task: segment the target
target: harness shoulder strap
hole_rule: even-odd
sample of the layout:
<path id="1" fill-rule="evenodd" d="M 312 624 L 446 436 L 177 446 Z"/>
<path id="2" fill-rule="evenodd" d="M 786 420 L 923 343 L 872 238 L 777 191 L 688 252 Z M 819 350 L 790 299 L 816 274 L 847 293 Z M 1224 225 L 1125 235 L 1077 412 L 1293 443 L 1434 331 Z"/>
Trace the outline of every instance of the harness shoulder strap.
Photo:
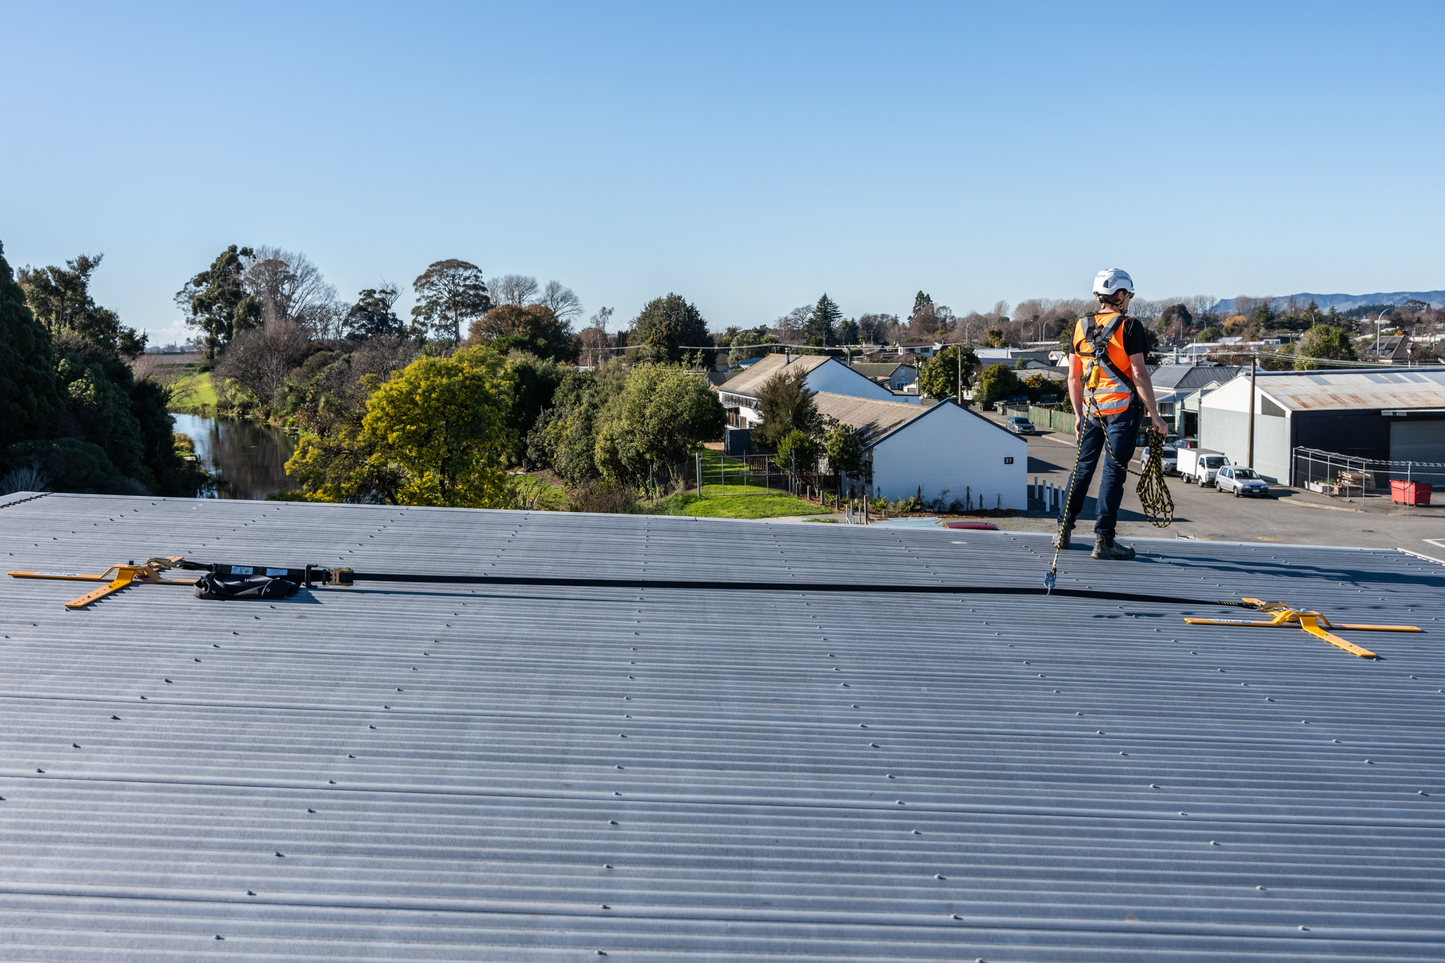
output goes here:
<path id="1" fill-rule="evenodd" d="M 1093 360 L 1107 372 L 1112 381 L 1127 386 L 1131 393 L 1138 393 L 1131 377 L 1120 371 L 1109 356 L 1108 344 L 1120 327 L 1129 319 L 1126 315 L 1118 314 L 1106 325 L 1100 325 L 1095 321 L 1090 340 L 1093 350 Z"/>

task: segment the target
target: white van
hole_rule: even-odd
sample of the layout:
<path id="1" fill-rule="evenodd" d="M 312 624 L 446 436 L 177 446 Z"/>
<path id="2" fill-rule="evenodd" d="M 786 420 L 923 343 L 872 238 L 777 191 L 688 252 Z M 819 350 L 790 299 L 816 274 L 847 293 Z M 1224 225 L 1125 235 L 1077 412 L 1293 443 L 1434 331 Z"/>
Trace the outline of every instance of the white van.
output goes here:
<path id="1" fill-rule="evenodd" d="M 1230 464 L 1229 458 L 1221 453 L 1205 449 L 1177 449 L 1177 468 L 1183 480 L 1187 482 L 1195 482 L 1202 487 L 1207 487 L 1213 484 L 1218 470 Z"/>

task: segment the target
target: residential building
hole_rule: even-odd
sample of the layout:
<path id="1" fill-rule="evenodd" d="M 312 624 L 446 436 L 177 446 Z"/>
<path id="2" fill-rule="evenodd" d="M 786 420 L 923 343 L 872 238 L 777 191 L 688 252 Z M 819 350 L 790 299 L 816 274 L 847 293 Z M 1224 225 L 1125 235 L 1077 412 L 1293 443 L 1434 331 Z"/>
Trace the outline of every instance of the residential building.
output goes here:
<path id="1" fill-rule="evenodd" d="M 817 410 L 851 427 L 863 445 L 870 494 L 896 500 L 917 495 L 927 504 L 968 505 L 974 508 L 1027 509 L 1027 440 L 949 399 L 928 405 L 820 392 L 812 397 Z"/>
<path id="2" fill-rule="evenodd" d="M 758 393 L 765 383 L 781 372 L 807 372 L 802 385 L 812 392 L 825 391 L 892 402 L 897 397 L 886 387 L 831 356 L 779 354 L 767 355 L 715 388 L 727 412 L 729 426 L 748 429 L 762 420 L 758 410 Z"/>
<path id="3" fill-rule="evenodd" d="M 856 362 L 851 366 L 854 370 L 887 387 L 894 391 L 903 391 L 907 386 L 916 382 L 918 375 L 918 368 L 916 364 L 897 362 L 876 363 L 872 362 Z"/>
<path id="4" fill-rule="evenodd" d="M 1184 399 L 1200 389 L 1211 389 L 1231 380 L 1239 371 L 1240 367 L 1202 363 L 1198 364 L 1165 364 L 1150 366 L 1150 379 L 1162 418 L 1180 435 L 1187 436 L 1197 432 L 1197 410 L 1188 413 L 1182 404 Z"/>

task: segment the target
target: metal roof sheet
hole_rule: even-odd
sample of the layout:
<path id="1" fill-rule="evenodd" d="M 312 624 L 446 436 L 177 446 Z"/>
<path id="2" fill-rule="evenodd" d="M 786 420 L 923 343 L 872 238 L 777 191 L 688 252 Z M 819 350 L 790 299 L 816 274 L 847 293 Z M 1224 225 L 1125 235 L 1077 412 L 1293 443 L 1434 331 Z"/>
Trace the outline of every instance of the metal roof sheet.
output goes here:
<path id="1" fill-rule="evenodd" d="M 785 368 L 789 371 L 809 371 L 831 359 L 826 355 L 801 355 L 793 357 L 789 360 L 789 356 L 781 353 L 766 355 L 739 374 L 725 381 L 719 388 L 729 392 L 755 397 L 762 385 Z"/>
<path id="2" fill-rule="evenodd" d="M 242 959 L 611 960 L 1426 960 L 1445 956 L 1445 718 L 1442 568 L 1407 554 L 1183 542 L 1142 543 L 1139 563 L 1119 566 L 1066 553 L 1060 584 L 1209 597 L 1252 594 L 1320 608 L 1338 619 L 1417 623 L 1425 634 L 1374 637 L 1381 661 L 1361 661 L 1293 630 L 1185 626 L 1180 609 L 1059 598 L 810 596 L 786 589 L 789 580 L 1037 585 L 1050 557 L 1033 536 L 647 517 L 55 495 L 0 500 L 0 552 L 8 567 L 86 570 L 149 555 L 419 572 L 777 579 L 778 591 L 761 593 L 423 586 L 318 590 L 276 603 L 205 603 L 179 588 L 135 587 L 82 611 L 62 610 L 76 583 L 0 579 L 0 958 L 63 960 Z"/>
<path id="3" fill-rule="evenodd" d="M 1391 371 L 1387 370 L 1322 372 L 1300 375 L 1282 372 L 1258 372 L 1258 387 L 1284 406 L 1294 411 L 1445 407 L 1445 369 L 1418 369 L 1414 371 Z"/>

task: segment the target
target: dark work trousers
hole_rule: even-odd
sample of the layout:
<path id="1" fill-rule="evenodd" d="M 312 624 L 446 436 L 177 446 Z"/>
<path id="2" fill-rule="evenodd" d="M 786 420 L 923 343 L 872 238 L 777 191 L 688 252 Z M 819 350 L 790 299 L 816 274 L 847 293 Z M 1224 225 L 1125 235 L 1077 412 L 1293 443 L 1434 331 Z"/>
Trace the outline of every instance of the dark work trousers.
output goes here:
<path id="1" fill-rule="evenodd" d="M 1136 397 L 1127 410 L 1117 415 L 1106 417 L 1102 424 L 1097 416 L 1091 416 L 1085 421 L 1079 443 L 1079 458 L 1071 480 L 1071 494 L 1063 521 L 1065 531 L 1071 530 L 1082 508 L 1096 467 L 1102 457 L 1103 465 L 1096 503 L 1095 533 L 1113 539 L 1115 535 L 1118 511 L 1128 474 L 1127 466 L 1135 450 L 1142 414 L 1142 406 Z M 1109 447 L 1104 446 L 1107 432 Z"/>

